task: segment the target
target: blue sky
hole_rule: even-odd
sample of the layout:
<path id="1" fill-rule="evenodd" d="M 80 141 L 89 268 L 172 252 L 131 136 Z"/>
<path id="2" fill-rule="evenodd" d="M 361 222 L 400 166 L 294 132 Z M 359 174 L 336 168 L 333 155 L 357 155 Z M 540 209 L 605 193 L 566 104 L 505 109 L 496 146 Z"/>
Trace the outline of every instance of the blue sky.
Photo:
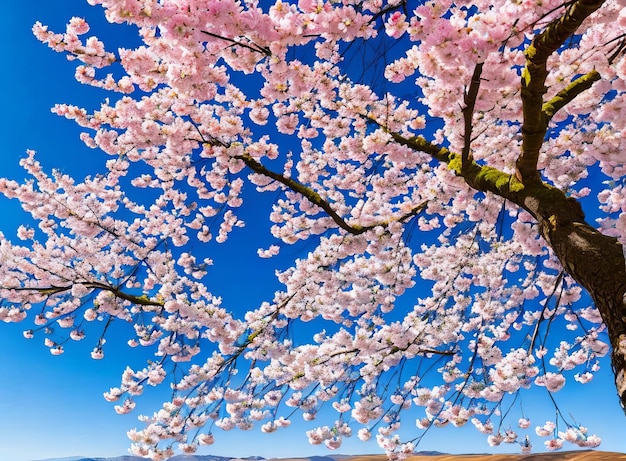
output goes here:
<path id="1" fill-rule="evenodd" d="M 120 417 L 102 397 L 102 392 L 118 385 L 120 375 L 126 365 L 143 366 L 146 356 L 129 354 L 124 333 L 119 331 L 120 347 L 110 336 L 104 361 L 93 361 L 88 356 L 94 344 L 89 338 L 66 348 L 64 356 L 52 357 L 40 338 L 26 341 L 21 332 L 31 326 L 28 320 L 20 324 L 0 324 L 0 460 L 19 461 L 78 455 L 97 457 L 124 455 L 129 445 L 126 430 L 140 425 L 135 418 L 143 410 L 148 413 L 158 408 L 165 397 L 157 391 L 139 399 L 136 413 Z M 56 103 L 67 102 L 94 108 L 107 96 L 104 92 L 77 84 L 73 79 L 74 65 L 35 40 L 30 30 L 36 20 L 50 25 L 53 30 L 63 31 L 65 22 L 73 16 L 85 16 L 92 25 L 92 30 L 114 48 L 125 40 L 124 28 L 104 25 L 99 8 L 90 7 L 84 0 L 4 0 L 5 9 L 0 17 L 0 50 L 3 67 L 0 85 L 3 90 L 3 109 L 0 113 L 0 131 L 2 142 L 0 150 L 0 175 L 15 178 L 23 176 L 17 162 L 28 149 L 34 149 L 47 170 L 56 167 L 70 173 L 94 173 L 105 159 L 104 155 L 84 147 L 78 139 L 79 129 L 71 122 L 51 114 L 49 109 Z M 602 371 L 589 386 L 576 385 L 556 395 L 562 409 L 603 438 L 602 450 L 626 451 L 626 441 L 623 435 L 626 421 L 615 396 L 609 364 L 604 362 Z M 257 430 L 246 432 L 216 432 L 216 444 L 206 449 L 202 453 L 238 456 L 259 455 L 269 457 L 303 456 L 328 453 L 325 448 L 309 446 L 304 435 L 305 426 L 296 419 L 291 428 L 267 435 Z M 255 306 L 274 292 L 271 262 L 264 260 L 257 264 L 239 265 L 238 259 L 229 253 L 216 256 L 223 270 L 217 283 L 229 304 Z M 472 428 L 438 430 L 428 433 L 419 449 L 449 452 L 516 452 L 515 445 L 491 450 L 485 439 Z M 539 389 L 524 397 L 524 408 L 539 415 L 532 422 L 540 425 L 554 413 L 545 394 Z M 2 222 L 0 228 L 10 239 L 23 218 L 16 203 L 1 199 Z M 254 254 L 258 245 L 241 232 L 232 236 L 225 250 L 236 248 L 240 254 Z M 339 450 L 343 453 L 381 452 L 374 444 L 363 444 L 354 437 Z M 238 281 L 231 278 L 231 268 L 238 271 Z M 306 249 L 295 245 L 290 254 Z"/>

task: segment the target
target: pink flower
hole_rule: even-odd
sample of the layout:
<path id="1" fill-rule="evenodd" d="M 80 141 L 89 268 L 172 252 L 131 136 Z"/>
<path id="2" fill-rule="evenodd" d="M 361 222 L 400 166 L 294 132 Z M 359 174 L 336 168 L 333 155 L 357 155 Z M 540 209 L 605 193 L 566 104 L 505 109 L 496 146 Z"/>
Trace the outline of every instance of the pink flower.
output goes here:
<path id="1" fill-rule="evenodd" d="M 556 392 L 562 388 L 565 384 L 565 377 L 559 373 L 547 372 L 545 375 L 537 377 L 535 380 L 536 385 L 545 386 L 550 392 Z"/>
<path id="2" fill-rule="evenodd" d="M 64 351 L 63 347 L 60 345 L 56 345 L 58 346 L 52 347 L 50 349 L 50 353 L 53 355 L 61 355 Z"/>
<path id="3" fill-rule="evenodd" d="M 552 451 L 561 449 L 563 445 L 563 440 L 561 439 L 550 439 L 552 440 L 548 440 L 544 443 L 547 449 Z"/>
<path id="4" fill-rule="evenodd" d="M 198 447 L 194 444 L 181 443 L 178 446 L 181 451 L 186 454 L 191 454 L 196 452 Z"/>
<path id="5" fill-rule="evenodd" d="M 210 445 L 214 443 L 214 438 L 213 434 L 209 433 L 210 434 L 200 434 L 197 438 L 199 444 L 204 445 Z"/>
<path id="6" fill-rule="evenodd" d="M 487 440 L 490 446 L 499 446 L 504 439 L 504 437 L 502 434 L 498 433 L 493 435 L 488 436 Z"/>
<path id="7" fill-rule="evenodd" d="M 341 446 L 342 442 L 342 437 L 340 436 L 336 436 L 325 440 L 325 444 L 327 448 L 333 450 L 337 449 Z"/>
<path id="8" fill-rule="evenodd" d="M 45 325 L 48 321 L 44 314 L 39 314 L 35 317 L 34 321 L 35 325 Z"/>
<path id="9" fill-rule="evenodd" d="M 21 225 L 18 228 L 18 230 L 17 234 L 18 238 L 22 240 L 26 240 L 33 239 L 35 235 L 35 233 L 34 229 Z"/>
<path id="10" fill-rule="evenodd" d="M 104 358 L 104 356 L 103 349 L 100 347 L 96 347 L 98 348 L 93 349 L 91 353 L 91 358 L 95 360 L 99 360 Z"/>
<path id="11" fill-rule="evenodd" d="M 394 38 L 398 38 L 405 33 L 409 25 L 406 21 L 406 16 L 399 11 L 394 11 L 396 12 L 392 13 L 388 20 L 385 24 L 385 31 L 389 36 Z"/>
<path id="12" fill-rule="evenodd" d="M 96 319 L 98 315 L 96 309 L 92 308 L 88 308 L 90 309 L 85 310 L 84 315 L 85 320 L 90 321 L 92 321 Z"/>
<path id="13" fill-rule="evenodd" d="M 128 398 L 123 402 L 123 404 L 122 405 L 118 405 L 114 406 L 114 410 L 115 410 L 117 414 L 125 414 L 129 413 L 135 408 L 136 404 L 132 399 Z"/>
<path id="14" fill-rule="evenodd" d="M 367 441 L 370 439 L 372 434 L 371 433 L 367 428 L 360 428 L 357 434 L 358 438 L 362 441 Z"/>
<path id="15" fill-rule="evenodd" d="M 547 421 L 544 426 L 540 427 L 541 426 L 537 426 L 535 430 L 536 434 L 541 437 L 547 437 L 554 434 L 554 432 L 556 427 L 555 423 L 551 422 L 552 421 Z"/>
<path id="16" fill-rule="evenodd" d="M 124 392 L 120 389 L 118 388 L 111 388 L 109 392 L 105 392 L 103 395 L 105 399 L 109 402 L 113 402 L 117 401 Z"/>
<path id="17" fill-rule="evenodd" d="M 68 30 L 77 35 L 82 35 L 88 32 L 90 28 L 86 21 L 83 18 L 74 17 L 69 20 Z"/>
<path id="18" fill-rule="evenodd" d="M 58 321 L 56 322 L 63 328 L 69 328 L 73 326 L 74 322 L 74 316 L 67 316 L 56 320 Z"/>
<path id="19" fill-rule="evenodd" d="M 70 338 L 73 340 L 78 341 L 84 339 L 85 335 L 84 331 L 76 329 L 70 332 Z"/>

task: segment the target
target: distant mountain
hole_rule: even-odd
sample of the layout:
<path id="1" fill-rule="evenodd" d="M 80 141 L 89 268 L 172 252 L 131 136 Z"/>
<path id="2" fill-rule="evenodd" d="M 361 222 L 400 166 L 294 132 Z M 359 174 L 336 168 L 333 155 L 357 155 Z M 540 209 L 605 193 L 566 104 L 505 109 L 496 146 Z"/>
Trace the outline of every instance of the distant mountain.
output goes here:
<path id="1" fill-rule="evenodd" d="M 435 461 L 568 461 L 626 461 L 626 454 L 591 450 L 573 451 L 538 453 L 528 455 L 496 454 L 467 454 L 455 455 L 447 454 L 436 451 L 424 451 L 416 452 L 412 461 L 424 460 Z M 319 456 L 284 458 L 273 458 L 266 461 L 388 461 L 385 455 L 330 455 L 328 456 Z M 168 461 L 265 461 L 263 457 L 236 458 L 206 455 L 178 455 L 173 457 Z M 130 456 L 122 456 L 118 457 L 104 458 L 72 457 L 48 459 L 39 461 L 146 461 L 145 458 Z"/>
<path id="2" fill-rule="evenodd" d="M 311 461 L 337 461 L 336 458 L 329 456 L 311 456 L 307 458 L 307 459 Z"/>
<path id="3" fill-rule="evenodd" d="M 264 459 L 261 457 L 237 458 L 208 455 L 177 455 L 168 459 L 171 461 L 230 461 L 236 459 L 243 459 L 253 461 L 259 461 Z M 135 456 L 125 455 L 127 456 L 109 457 L 106 458 L 98 457 L 93 458 L 89 457 L 79 457 L 57 458 L 52 458 L 38 461 L 146 461 L 146 458 Z"/>
<path id="4" fill-rule="evenodd" d="M 80 458 L 76 461 L 146 461 L 146 458 L 139 457 L 135 456 L 126 455 L 124 456 L 113 457 L 105 458 L 99 458 L 101 457 L 93 458 Z M 42 460 L 45 461 L 51 461 L 49 460 Z"/>
<path id="5" fill-rule="evenodd" d="M 251 456 L 243 458 L 229 457 L 209 455 L 176 455 L 167 461 L 265 461 L 266 458 L 258 456 Z M 111 457 L 106 458 L 98 457 L 89 457 L 79 456 L 59 458 L 50 458 L 37 461 L 146 461 L 146 458 L 134 456 L 126 455 L 125 456 Z M 347 461 L 348 458 L 354 458 L 355 455 L 332 454 L 325 456 L 312 456 L 296 458 L 289 458 L 289 460 L 316 461 Z M 445 454 L 437 451 L 421 451 L 414 454 L 421 456 L 435 456 Z M 281 461 L 281 458 L 272 458 L 272 461 Z M 286 461 L 284 458 L 282 461 Z"/>
<path id="6" fill-rule="evenodd" d="M 167 461 L 264 461 L 265 458 L 258 456 L 251 456 L 243 458 L 239 458 L 209 455 L 176 455 Z M 51 458 L 38 461 L 146 461 L 146 458 L 127 455 L 126 456 L 110 457 L 106 458 L 98 457 L 83 457 L 79 456 L 62 458 Z M 326 456 L 313 456 L 297 458 L 289 458 L 289 460 L 294 459 L 305 461 L 347 461 L 348 457 L 353 459 L 354 455 L 349 455 L 334 454 Z M 421 456 L 441 455 L 442 453 L 434 451 L 422 451 L 415 454 Z M 273 461 L 282 461 L 278 458 L 272 458 Z"/>
<path id="7" fill-rule="evenodd" d="M 229 459 L 232 461 L 260 461 L 265 459 L 265 458 L 258 456 L 248 456 L 250 457 L 240 458 L 227 458 L 225 459 Z M 184 461 L 186 461 L 186 458 L 183 458 Z"/>
<path id="8" fill-rule="evenodd" d="M 240 459 L 238 458 L 227 457 L 208 455 L 176 455 L 167 461 L 230 461 L 234 459 Z M 141 461 L 146 461 L 146 458 L 141 458 Z"/>
<path id="9" fill-rule="evenodd" d="M 50 458 L 43 460 L 38 460 L 41 461 L 80 461 L 84 459 L 86 459 L 82 456 L 75 456 L 71 457 L 55 458 Z"/>

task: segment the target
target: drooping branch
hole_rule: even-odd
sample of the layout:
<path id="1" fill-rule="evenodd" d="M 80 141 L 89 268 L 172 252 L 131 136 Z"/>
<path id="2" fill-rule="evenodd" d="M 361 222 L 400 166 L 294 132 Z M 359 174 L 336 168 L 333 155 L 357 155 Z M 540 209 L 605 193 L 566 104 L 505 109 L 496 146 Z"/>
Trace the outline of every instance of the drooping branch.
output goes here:
<path id="1" fill-rule="evenodd" d="M 357 224 L 353 225 L 345 221 L 333 208 L 330 202 L 321 197 L 317 192 L 293 179 L 270 170 L 246 153 L 235 157 L 241 160 L 250 168 L 257 173 L 275 180 L 286 186 L 291 190 L 300 194 L 312 203 L 319 207 L 327 213 L 339 227 L 351 234 L 358 235 L 379 226 L 387 227 L 391 221 L 382 221 L 374 225 L 362 226 Z M 422 202 L 403 215 L 395 219 L 397 222 L 404 222 L 417 214 L 426 207 L 427 202 Z"/>
<path id="2" fill-rule="evenodd" d="M 347 223 L 342 217 L 337 214 L 328 201 L 324 200 L 318 193 L 293 179 L 272 171 L 268 169 L 248 154 L 246 153 L 236 157 L 241 160 L 250 168 L 257 173 L 276 180 L 295 192 L 299 193 L 312 203 L 321 208 L 328 214 L 339 227 L 352 234 L 359 235 L 365 231 L 363 227 L 359 226 L 353 226 Z"/>
<path id="3" fill-rule="evenodd" d="M 541 181 L 537 168 L 539 154 L 547 129 L 547 121 L 543 111 L 543 96 L 546 91 L 545 83 L 548 75 L 547 61 L 551 54 L 561 47 L 575 32 L 582 22 L 602 5 L 603 0 L 577 0 L 568 6 L 564 14 L 559 18 L 550 23 L 543 31 L 535 36 L 525 52 L 526 60 L 526 65 L 522 74 L 521 91 L 523 110 L 522 139 L 522 149 L 516 164 L 518 177 L 524 182 L 535 181 Z"/>

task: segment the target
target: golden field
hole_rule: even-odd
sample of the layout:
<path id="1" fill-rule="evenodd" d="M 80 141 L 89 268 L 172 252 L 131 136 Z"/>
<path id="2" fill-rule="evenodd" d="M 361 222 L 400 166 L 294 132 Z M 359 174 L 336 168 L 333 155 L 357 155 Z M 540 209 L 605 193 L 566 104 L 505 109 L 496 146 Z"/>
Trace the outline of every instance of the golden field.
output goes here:
<path id="1" fill-rule="evenodd" d="M 470 455 L 452 455 L 446 454 L 429 456 L 412 456 L 407 458 L 406 461 L 617 461 L 622 460 L 626 461 L 626 454 L 622 453 L 589 450 L 587 451 L 575 451 L 544 453 L 539 453 L 523 455 L 486 454 Z M 345 461 L 388 461 L 384 455 L 373 455 L 371 456 L 358 456 L 345 458 Z"/>
<path id="2" fill-rule="evenodd" d="M 454 455 L 450 454 L 428 455 L 417 455 L 406 458 L 406 461 L 626 461 L 626 454 L 622 453 L 590 450 L 582 450 L 580 451 L 568 451 L 544 453 L 536 453 L 524 455 L 518 454 L 470 454 Z M 339 461 L 389 461 L 385 455 L 363 455 L 361 456 L 341 456 Z M 267 461 L 311 461 L 311 458 L 282 458 L 279 460 L 264 460 Z M 330 460 L 334 457 L 319 457 L 319 459 L 324 458 Z"/>

